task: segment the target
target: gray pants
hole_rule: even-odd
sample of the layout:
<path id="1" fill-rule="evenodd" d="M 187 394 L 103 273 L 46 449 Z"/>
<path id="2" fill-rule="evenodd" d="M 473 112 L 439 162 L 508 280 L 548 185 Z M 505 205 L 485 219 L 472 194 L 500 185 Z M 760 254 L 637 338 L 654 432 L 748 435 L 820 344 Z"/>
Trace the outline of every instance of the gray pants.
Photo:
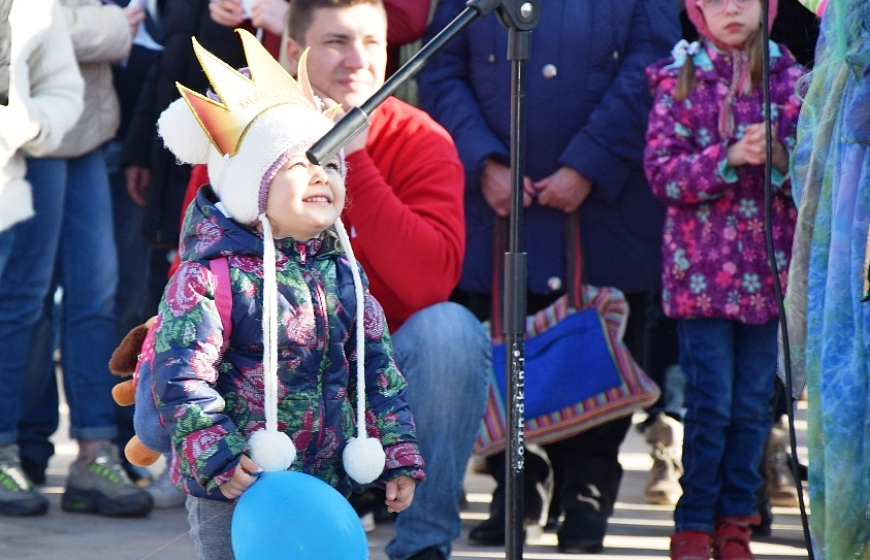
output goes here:
<path id="1" fill-rule="evenodd" d="M 194 542 L 197 560 L 235 560 L 231 540 L 231 523 L 235 505 L 213 500 L 191 496 L 187 496 L 186 503 L 189 524 L 191 529 L 190 534 Z"/>

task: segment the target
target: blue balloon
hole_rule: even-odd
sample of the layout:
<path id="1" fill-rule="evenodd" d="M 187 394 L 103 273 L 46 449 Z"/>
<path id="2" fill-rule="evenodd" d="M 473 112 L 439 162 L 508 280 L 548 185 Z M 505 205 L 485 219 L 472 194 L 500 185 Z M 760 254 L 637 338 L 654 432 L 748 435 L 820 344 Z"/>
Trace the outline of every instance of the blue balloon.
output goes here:
<path id="1" fill-rule="evenodd" d="M 368 548 L 366 536 L 358 516 L 346 498 L 326 483 L 310 475 L 288 471 L 278 471 L 265 474 L 242 494 L 234 510 L 231 529 L 232 545 L 236 560 L 367 560 Z"/>

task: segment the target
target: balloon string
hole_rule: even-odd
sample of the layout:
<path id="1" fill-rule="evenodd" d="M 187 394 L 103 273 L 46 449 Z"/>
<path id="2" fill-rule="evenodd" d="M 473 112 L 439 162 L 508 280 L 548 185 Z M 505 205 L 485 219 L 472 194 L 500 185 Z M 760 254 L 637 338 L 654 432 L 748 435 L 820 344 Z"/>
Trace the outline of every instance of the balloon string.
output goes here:
<path id="1" fill-rule="evenodd" d="M 190 534 L 194 527 L 191 528 L 191 529 L 179 535 L 173 539 L 165 543 L 140 560 L 146 560 L 177 541 L 181 538 Z M 224 510 L 219 512 L 210 518 L 204 521 L 194 528 L 198 528 L 202 527 L 227 513 L 232 508 L 234 504 L 228 504 Z"/>

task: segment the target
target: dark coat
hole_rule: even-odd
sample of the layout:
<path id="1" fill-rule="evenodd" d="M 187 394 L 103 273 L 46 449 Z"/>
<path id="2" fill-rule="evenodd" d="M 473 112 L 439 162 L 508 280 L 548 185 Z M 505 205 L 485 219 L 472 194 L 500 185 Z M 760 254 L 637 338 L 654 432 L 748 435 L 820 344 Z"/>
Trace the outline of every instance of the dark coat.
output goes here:
<path id="1" fill-rule="evenodd" d="M 190 175 L 190 166 L 178 164 L 171 152 L 164 147 L 156 132 L 157 119 L 170 103 L 179 97 L 176 81 L 195 91 L 204 92 L 208 86 L 208 81 L 193 52 L 191 37 L 195 36 L 202 46 L 235 68 L 246 66 L 240 40 L 232 28 L 221 26 L 210 19 L 207 0 L 173 0 L 167 3 L 163 13 L 161 43 L 165 48 L 155 59 L 144 85 L 131 122 L 122 157 L 122 165 L 137 165 L 152 170 L 144 221 L 145 240 L 150 246 L 166 250 L 177 247 L 183 197 Z"/>
<path id="2" fill-rule="evenodd" d="M 541 23 L 532 31 L 531 59 L 527 63 L 526 175 L 537 181 L 550 175 L 561 166 L 568 165 L 595 183 L 592 192 L 580 208 L 582 240 L 587 280 L 594 284 L 615 286 L 629 293 L 656 288 L 660 283 L 661 259 L 659 252 L 664 206 L 652 196 L 643 172 L 642 157 L 647 119 L 652 101 L 644 75 L 645 67 L 667 55 L 680 37 L 676 3 L 672 0 L 544 1 Z M 508 34 L 493 15 L 473 23 L 418 74 L 420 104 L 453 135 L 466 171 L 467 249 L 460 289 L 485 293 L 491 291 L 493 213 L 481 194 L 478 181 L 487 156 L 507 160 L 510 128 L 510 62 L 506 59 Z M 563 212 L 534 204 L 525 211 L 525 250 L 528 254 L 528 286 L 533 293 L 552 293 L 551 278 L 564 279 L 564 251 L 561 237 L 566 217 Z M 464 0 L 441 0 L 428 34 L 435 34 L 463 9 Z"/>

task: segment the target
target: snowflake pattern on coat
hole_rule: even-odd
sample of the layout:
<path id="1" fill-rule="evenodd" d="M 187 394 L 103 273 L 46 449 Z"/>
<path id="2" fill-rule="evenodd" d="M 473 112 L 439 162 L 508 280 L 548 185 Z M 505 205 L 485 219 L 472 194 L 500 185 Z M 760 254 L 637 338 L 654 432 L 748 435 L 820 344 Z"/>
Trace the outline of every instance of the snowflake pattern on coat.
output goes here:
<path id="1" fill-rule="evenodd" d="M 663 271 L 663 304 L 666 315 L 676 318 L 725 318 L 749 324 L 763 324 L 778 316 L 764 229 L 764 166 L 748 165 L 733 169 L 726 162 L 727 147 L 742 138 L 747 125 L 764 122 L 762 87 L 756 87 L 749 95 L 736 97 L 733 104 L 734 134 L 729 138 L 721 138 L 718 129 L 719 109 L 728 91 L 732 73 L 732 57 L 707 43 L 692 59 L 695 65 L 695 84 L 684 102 L 673 97 L 684 60 L 665 59 L 647 68 L 647 75 L 655 100 L 649 119 L 644 165 L 654 195 L 668 205 L 662 243 Z M 784 47 L 771 42 L 770 96 L 772 105 L 773 133 L 791 155 L 795 142 L 796 123 L 800 107 L 795 85 L 804 72 Z M 773 170 L 772 220 L 775 256 L 784 290 L 797 211 L 791 198 L 790 179 Z"/>
<path id="2" fill-rule="evenodd" d="M 214 195 L 207 186 L 200 191 L 185 219 L 182 263 L 167 286 L 160 307 L 152 354 L 146 357 L 152 367 L 154 396 L 163 422 L 172 437 L 171 479 L 181 488 L 192 495 L 224 500 L 218 486 L 230 479 L 241 454 L 248 451 L 247 440 L 254 431 L 264 428 L 262 314 L 262 236 L 229 220 L 214 206 Z M 297 446 L 297 458 L 291 469 L 315 475 L 348 495 L 352 484 L 341 465 L 341 454 L 349 438 L 356 435 L 356 303 L 351 269 L 334 235 L 327 231 L 320 239 L 301 244 L 290 239 L 276 241 L 279 314 L 278 429 L 288 434 Z M 422 481 L 424 476 L 412 417 L 404 397 L 406 382 L 397 369 L 383 311 L 368 291 L 368 281 L 362 274 L 365 297 L 365 361 L 368 434 L 381 440 L 389 460 L 380 480 L 386 481 L 403 474 Z M 223 351 L 224 331 L 215 302 L 215 287 L 208 260 L 227 255 L 232 293 L 232 332 L 229 346 Z"/>

